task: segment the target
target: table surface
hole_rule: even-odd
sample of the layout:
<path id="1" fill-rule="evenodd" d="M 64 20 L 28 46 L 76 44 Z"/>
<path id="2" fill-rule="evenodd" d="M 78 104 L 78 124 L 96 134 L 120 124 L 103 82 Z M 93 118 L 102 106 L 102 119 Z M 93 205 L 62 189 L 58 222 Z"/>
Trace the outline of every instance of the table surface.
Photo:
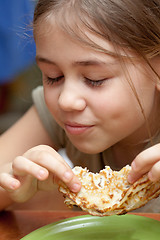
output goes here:
<path id="1" fill-rule="evenodd" d="M 26 211 L 18 210 L 16 211 L 4 211 L 0 213 L 0 239 L 3 240 L 18 240 L 33 231 L 45 225 L 64 219 L 71 217 L 87 214 L 85 212 L 77 211 Z M 143 216 L 155 219 L 160 221 L 160 214 L 146 213 L 134 213 L 134 214 Z"/>

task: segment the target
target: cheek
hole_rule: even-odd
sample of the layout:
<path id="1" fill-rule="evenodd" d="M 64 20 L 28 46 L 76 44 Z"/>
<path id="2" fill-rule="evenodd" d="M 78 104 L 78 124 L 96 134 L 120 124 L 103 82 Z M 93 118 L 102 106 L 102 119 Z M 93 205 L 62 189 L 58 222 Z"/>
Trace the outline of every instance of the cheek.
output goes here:
<path id="1" fill-rule="evenodd" d="M 148 117 L 152 110 L 154 104 L 155 96 L 155 86 L 150 79 L 147 78 L 147 79 L 142 76 L 138 76 L 134 81 L 134 88 L 136 89 L 131 89 L 131 86 L 129 86 L 128 82 L 121 79 L 115 79 L 118 81 L 112 81 L 111 89 L 110 87 L 103 93 L 96 97 L 97 101 L 95 102 L 95 106 L 98 114 L 103 114 L 106 118 L 108 114 L 108 116 L 113 118 L 114 119 L 121 118 L 125 117 L 122 115 L 129 116 L 127 117 L 131 119 L 133 118 L 144 119 L 144 117 L 142 113 L 143 110 L 147 118 Z"/>
<path id="2" fill-rule="evenodd" d="M 58 93 L 53 88 L 49 86 L 48 88 L 48 86 L 44 86 L 44 94 L 45 102 L 48 108 L 54 117 L 57 113 L 58 105 L 57 101 L 58 97 Z"/>
<path id="3" fill-rule="evenodd" d="M 94 108 L 97 115 L 104 119 L 105 118 L 119 119 L 121 117 L 130 113 L 131 112 L 138 113 L 140 112 L 140 108 L 136 99 L 132 92 L 128 89 L 121 88 L 117 88 L 117 90 L 113 88 L 114 90 L 107 91 L 102 94 L 101 94 L 98 96 L 96 96 L 96 102 L 94 99 Z"/>
<path id="4" fill-rule="evenodd" d="M 142 107 L 147 118 L 148 118 L 150 114 L 154 107 L 155 103 L 155 88 L 147 88 L 149 89 L 144 89 L 142 94 L 141 92 L 141 98 L 140 98 L 142 106 Z"/>

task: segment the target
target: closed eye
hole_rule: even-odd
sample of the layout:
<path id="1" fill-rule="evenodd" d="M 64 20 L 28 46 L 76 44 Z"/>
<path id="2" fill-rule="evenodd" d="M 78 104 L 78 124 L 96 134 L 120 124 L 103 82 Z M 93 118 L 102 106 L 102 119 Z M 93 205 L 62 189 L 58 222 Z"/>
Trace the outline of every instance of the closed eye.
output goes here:
<path id="1" fill-rule="evenodd" d="M 85 79 L 86 84 L 92 87 L 98 87 L 102 85 L 106 80 L 110 80 L 107 78 L 106 78 L 98 80 L 92 80 L 88 78 L 85 77 L 84 79 Z M 52 85 L 60 82 L 64 77 L 63 75 L 58 77 L 53 78 L 46 76 L 44 76 L 44 78 L 47 83 L 47 84 Z"/>
<path id="2" fill-rule="evenodd" d="M 61 76 L 53 78 L 45 76 L 45 80 L 47 83 L 48 84 L 52 85 L 59 82 L 59 81 L 63 79 L 64 76 Z"/>
<path id="3" fill-rule="evenodd" d="M 107 78 L 98 80 L 92 80 L 88 78 L 85 78 L 85 83 L 86 81 L 87 85 L 90 85 L 92 87 L 98 87 L 102 85 L 106 80 L 109 80 Z"/>

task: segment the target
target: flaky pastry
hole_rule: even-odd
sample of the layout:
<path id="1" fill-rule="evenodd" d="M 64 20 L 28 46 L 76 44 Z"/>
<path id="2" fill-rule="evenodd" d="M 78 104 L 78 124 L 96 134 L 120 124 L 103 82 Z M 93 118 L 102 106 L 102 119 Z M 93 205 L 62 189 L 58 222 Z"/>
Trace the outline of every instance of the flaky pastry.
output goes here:
<path id="1" fill-rule="evenodd" d="M 146 204 L 150 200 L 159 196 L 160 192 L 160 181 L 154 183 L 149 180 L 147 174 L 146 174 L 133 184 L 131 186 L 127 180 L 128 173 L 132 168 L 128 165 L 118 171 L 113 171 L 108 165 L 102 170 L 98 173 L 89 172 L 86 168 L 78 167 L 73 168 L 74 175 L 77 175 L 80 180 L 82 185 L 81 190 L 77 193 L 72 192 L 65 184 L 61 182 L 59 187 L 59 191 L 64 194 L 65 200 L 65 204 L 70 207 L 74 205 L 79 206 L 83 210 L 87 212 L 92 215 L 102 216 L 118 214 L 123 214 L 130 211 L 138 208 Z"/>

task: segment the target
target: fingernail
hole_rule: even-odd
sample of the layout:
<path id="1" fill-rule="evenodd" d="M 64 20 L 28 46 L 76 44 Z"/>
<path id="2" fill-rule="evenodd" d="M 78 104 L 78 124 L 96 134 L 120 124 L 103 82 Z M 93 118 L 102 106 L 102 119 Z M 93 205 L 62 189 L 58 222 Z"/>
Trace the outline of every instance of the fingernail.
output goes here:
<path id="1" fill-rule="evenodd" d="M 131 185 L 134 181 L 134 180 L 130 174 L 129 174 L 127 178 L 128 181 Z"/>
<path id="2" fill-rule="evenodd" d="M 39 178 L 43 178 L 46 174 L 46 172 L 45 171 L 41 169 L 40 171 L 39 169 L 38 176 Z"/>
<path id="3" fill-rule="evenodd" d="M 135 170 L 136 170 L 136 165 L 134 161 L 133 161 L 131 165 L 132 169 Z"/>
<path id="4" fill-rule="evenodd" d="M 74 192 L 78 192 L 80 189 L 80 185 L 76 183 L 72 185 L 71 190 Z"/>
<path id="5" fill-rule="evenodd" d="M 154 181 L 154 178 L 152 173 L 150 171 L 148 174 L 148 177 L 150 181 Z"/>
<path id="6" fill-rule="evenodd" d="M 11 188 L 14 189 L 16 189 L 18 187 L 19 183 L 17 181 L 13 181 L 11 184 Z"/>
<path id="7" fill-rule="evenodd" d="M 72 173 L 68 171 L 67 170 L 64 174 L 65 181 L 66 180 L 70 180 L 72 175 Z"/>

